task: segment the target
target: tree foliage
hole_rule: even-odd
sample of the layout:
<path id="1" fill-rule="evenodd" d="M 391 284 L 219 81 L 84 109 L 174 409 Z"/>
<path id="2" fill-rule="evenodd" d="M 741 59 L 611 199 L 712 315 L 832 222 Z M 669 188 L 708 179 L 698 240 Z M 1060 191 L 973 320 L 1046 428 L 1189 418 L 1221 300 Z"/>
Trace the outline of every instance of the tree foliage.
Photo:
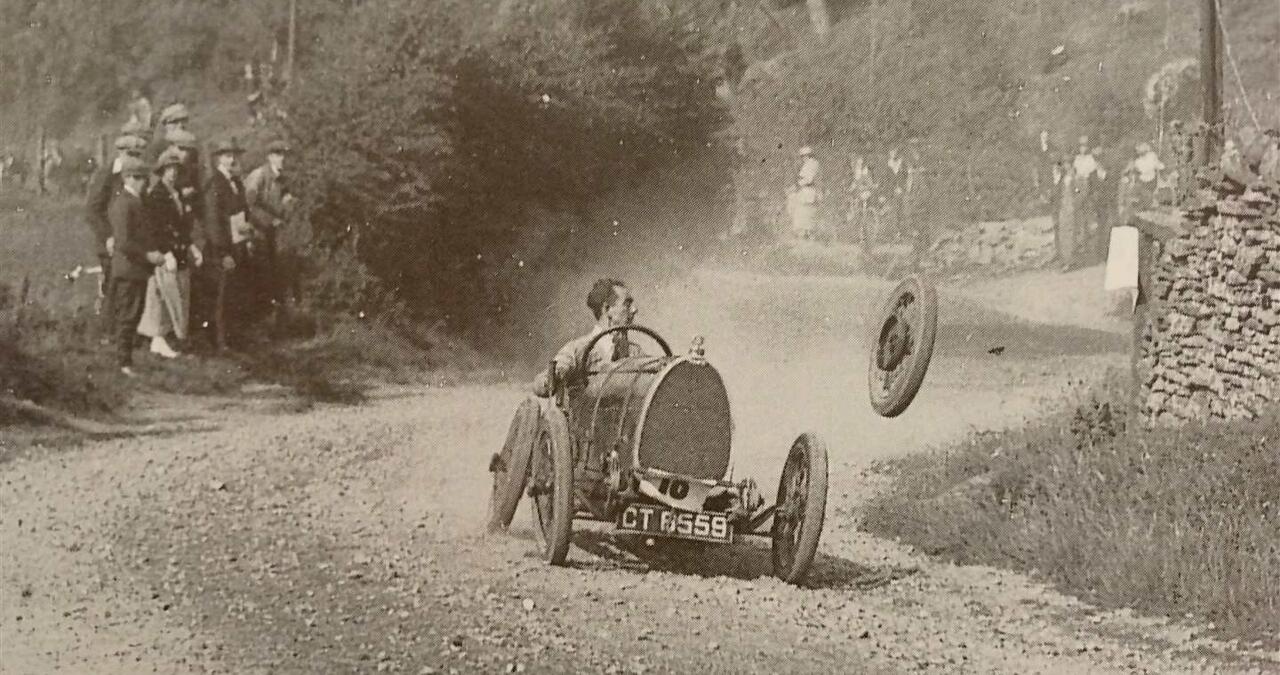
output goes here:
<path id="1" fill-rule="evenodd" d="M 305 202 L 318 247 L 326 251 L 348 250 L 378 283 L 373 297 L 398 299 L 416 310 L 462 324 L 493 310 L 507 290 L 488 271 L 501 260 L 523 253 L 512 249 L 534 208 L 574 213 L 603 191 L 648 169 L 700 152 L 722 121 L 698 37 L 676 22 L 654 19 L 635 1 L 528 3 L 495 27 L 493 15 L 465 2 L 378 0 L 365 3 L 325 37 L 312 67 L 292 94 L 290 125 L 304 175 Z"/>
<path id="2" fill-rule="evenodd" d="M 198 78 L 208 89 L 233 86 L 246 60 L 268 61 L 274 40 L 283 45 L 288 18 L 288 3 L 277 0 L 7 0 L 0 4 L 0 107 L 41 119 L 57 131 L 71 126 L 82 114 L 116 109 L 136 85 L 172 83 L 187 78 Z M 309 0 L 298 3 L 299 22 L 312 31 L 334 22 L 357 0 Z M 310 41 L 300 41 L 299 61 L 308 60 Z"/>

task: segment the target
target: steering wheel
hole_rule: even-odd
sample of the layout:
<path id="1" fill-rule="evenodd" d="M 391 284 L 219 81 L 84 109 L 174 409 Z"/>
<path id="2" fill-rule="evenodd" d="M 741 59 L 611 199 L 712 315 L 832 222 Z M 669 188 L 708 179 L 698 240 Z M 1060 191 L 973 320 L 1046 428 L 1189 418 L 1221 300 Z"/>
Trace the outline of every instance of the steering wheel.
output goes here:
<path id="1" fill-rule="evenodd" d="M 635 331 L 645 334 L 656 342 L 662 349 L 665 356 L 672 356 L 673 352 L 666 341 L 655 331 L 646 327 L 638 325 L 612 326 L 593 337 L 587 344 L 580 361 L 577 365 L 576 373 L 586 373 L 590 355 L 594 347 L 602 338 L 613 333 Z"/>

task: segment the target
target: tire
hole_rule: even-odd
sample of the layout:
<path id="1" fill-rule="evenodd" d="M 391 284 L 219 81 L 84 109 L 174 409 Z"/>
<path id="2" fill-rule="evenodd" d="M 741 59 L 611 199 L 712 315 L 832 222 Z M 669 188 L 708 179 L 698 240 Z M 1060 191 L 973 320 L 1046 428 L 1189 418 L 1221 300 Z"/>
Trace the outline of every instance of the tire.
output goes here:
<path id="1" fill-rule="evenodd" d="M 897 417 L 908 408 L 921 388 L 931 360 L 937 328 L 937 295 L 933 285 L 920 276 L 910 276 L 897 286 L 883 305 L 873 327 L 868 376 L 870 400 L 874 411 L 885 417 Z"/>
<path id="2" fill-rule="evenodd" d="M 564 413 L 557 408 L 551 407 L 545 411 L 533 454 L 530 490 L 534 528 L 541 541 L 543 557 L 552 565 L 563 565 L 567 558 L 572 530 L 574 507 L 572 454 L 567 424 Z"/>
<path id="3" fill-rule="evenodd" d="M 534 445 L 537 440 L 540 426 L 540 410 L 536 399 L 527 398 L 517 409 L 512 421 L 503 448 L 490 463 L 490 470 L 493 474 L 493 488 L 491 492 L 488 529 L 491 533 L 506 530 L 511 523 L 527 484 Z"/>
<path id="4" fill-rule="evenodd" d="M 798 437 L 789 451 L 779 484 L 772 529 L 772 559 L 774 574 L 785 582 L 798 585 L 804 580 L 815 557 L 824 521 L 828 482 L 828 454 L 825 442 L 814 433 L 805 433 Z"/>

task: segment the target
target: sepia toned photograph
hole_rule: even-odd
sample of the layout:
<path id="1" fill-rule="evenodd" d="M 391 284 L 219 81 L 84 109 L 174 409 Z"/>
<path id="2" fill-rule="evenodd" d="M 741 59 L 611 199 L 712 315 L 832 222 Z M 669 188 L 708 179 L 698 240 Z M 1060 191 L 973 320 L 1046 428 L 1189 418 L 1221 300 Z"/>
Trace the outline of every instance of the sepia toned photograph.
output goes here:
<path id="1" fill-rule="evenodd" d="M 0 675 L 658 673 L 1280 674 L 1280 0 L 0 0 Z"/>

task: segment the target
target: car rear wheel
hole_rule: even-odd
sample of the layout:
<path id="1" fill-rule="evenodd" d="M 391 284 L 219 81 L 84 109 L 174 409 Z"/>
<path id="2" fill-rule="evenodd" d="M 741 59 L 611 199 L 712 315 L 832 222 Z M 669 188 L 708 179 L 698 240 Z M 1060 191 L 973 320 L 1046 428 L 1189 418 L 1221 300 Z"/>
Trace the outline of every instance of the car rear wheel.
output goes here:
<path id="1" fill-rule="evenodd" d="M 491 493 L 488 528 L 490 532 L 505 530 L 511 523 L 527 484 L 534 445 L 538 438 L 540 411 L 536 400 L 528 397 L 517 409 L 512 421 L 502 450 L 493 457 L 490 463 L 490 470 L 493 474 L 493 488 Z"/>
<path id="2" fill-rule="evenodd" d="M 883 417 L 895 417 L 907 409 L 920 389 L 928 369 L 933 349 L 937 322 L 937 294 L 931 283 L 919 276 L 910 276 L 897 286 L 884 304 L 875 323 L 869 368 L 869 387 L 871 406 Z"/>
<path id="3" fill-rule="evenodd" d="M 779 484 L 772 529 L 772 558 L 774 575 L 789 583 L 800 584 L 807 574 L 815 556 L 824 521 L 828 478 L 828 455 L 826 445 L 816 434 L 806 433 L 798 437 L 790 449 Z"/>
<path id="4" fill-rule="evenodd" d="M 529 491 L 532 498 L 534 527 L 540 538 L 544 558 L 553 565 L 562 565 L 566 561 L 571 537 L 574 508 L 572 455 L 567 424 L 564 413 L 551 406 L 543 415 L 532 463 L 532 479 Z"/>

